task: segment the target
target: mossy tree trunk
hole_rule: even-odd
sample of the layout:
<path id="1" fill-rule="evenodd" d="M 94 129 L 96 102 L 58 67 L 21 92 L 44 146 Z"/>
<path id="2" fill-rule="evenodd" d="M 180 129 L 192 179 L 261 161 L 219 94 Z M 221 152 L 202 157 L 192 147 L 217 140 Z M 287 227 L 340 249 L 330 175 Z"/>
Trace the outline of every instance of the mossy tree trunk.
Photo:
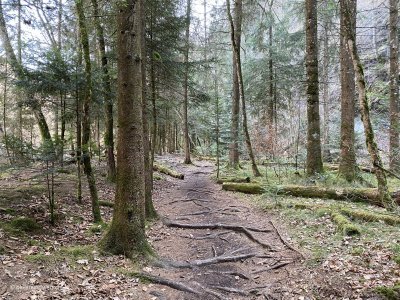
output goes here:
<path id="1" fill-rule="evenodd" d="M 346 37 L 352 60 L 356 76 L 357 84 L 359 95 L 359 102 L 360 110 L 365 132 L 366 144 L 372 163 L 374 167 L 378 185 L 379 198 L 383 206 L 392 211 L 396 206 L 396 205 L 389 192 L 388 188 L 386 175 L 384 171 L 382 162 L 377 145 L 375 141 L 374 133 L 370 118 L 370 114 L 368 101 L 366 93 L 366 86 L 363 68 L 360 58 L 358 54 L 357 46 L 355 42 L 355 37 L 354 30 L 346 30 Z M 350 11 L 344 11 L 350 21 Z M 351 27 L 355 28 L 355 24 L 351 24 Z"/>
<path id="2" fill-rule="evenodd" d="M 237 169 L 239 168 L 239 127 L 240 105 L 240 97 L 238 79 L 238 72 L 236 62 L 236 51 L 232 48 L 233 70 L 233 87 L 232 98 L 231 121 L 230 146 L 229 153 L 229 163 L 230 167 Z M 234 4 L 233 20 L 235 29 L 233 36 L 236 44 L 240 50 L 241 40 L 241 32 L 242 16 L 239 12 L 241 11 L 242 7 L 242 1 L 235 1 Z"/>
<path id="3" fill-rule="evenodd" d="M 341 13 L 340 16 L 340 65 L 341 95 L 341 138 L 340 147 L 341 151 L 340 158 L 339 172 L 347 181 L 351 182 L 355 180 L 356 176 L 355 136 L 354 129 L 355 107 L 356 102 L 355 87 L 355 75 L 350 53 L 346 38 L 346 30 L 351 30 L 353 35 L 355 36 L 355 26 L 351 26 L 356 23 L 356 0 L 340 0 Z"/>
<path id="4" fill-rule="evenodd" d="M 236 34 L 237 34 L 234 21 L 230 9 L 230 2 L 231 1 L 227 0 L 227 10 L 228 18 L 230 23 L 231 31 L 231 39 L 232 47 L 235 53 L 235 63 L 237 71 L 237 75 L 239 91 L 239 95 L 242 105 L 243 124 L 243 128 L 245 136 L 245 140 L 248 152 L 252 167 L 253 175 L 257 177 L 262 176 L 258 169 L 255 159 L 251 143 L 250 134 L 249 134 L 247 118 L 246 105 L 245 99 L 243 79 L 241 65 L 240 48 L 236 41 Z M 242 4 L 241 0 L 237 0 L 235 3 L 235 11 L 237 15 L 236 18 L 239 18 L 239 20 L 242 20 Z M 241 27 L 241 24 L 236 25 Z M 236 5 L 239 7 L 236 9 Z"/>
<path id="5" fill-rule="evenodd" d="M 82 156 L 84 168 L 84 171 L 87 177 L 90 193 L 92 205 L 92 211 L 94 222 L 101 222 L 101 218 L 99 202 L 95 177 L 92 168 L 89 149 L 90 139 L 90 111 L 93 98 L 92 79 L 89 42 L 83 4 L 82 0 L 75 0 L 76 9 L 78 18 L 80 40 L 82 47 L 85 70 L 85 85 L 82 121 Z"/>
<path id="6" fill-rule="evenodd" d="M 307 158 L 306 162 L 307 174 L 310 175 L 323 172 L 322 156 L 321 149 L 320 123 L 319 104 L 319 94 L 318 71 L 318 58 L 317 35 L 317 0 L 306 0 L 306 60 L 307 82 L 307 118 L 308 122 L 307 131 Z"/>
<path id="7" fill-rule="evenodd" d="M 189 42 L 190 24 L 191 4 L 191 0 L 187 0 L 186 13 L 186 26 L 185 39 L 184 62 L 184 99 L 183 112 L 184 134 L 184 147 L 185 157 L 184 164 L 191 164 L 190 151 L 190 146 L 188 116 L 188 86 L 189 64 Z"/>
<path id="8" fill-rule="evenodd" d="M 390 170 L 397 172 L 400 170 L 400 166 L 399 157 L 400 159 L 399 132 L 400 127 L 399 124 L 399 61 L 398 63 L 399 55 L 398 51 L 399 46 L 398 29 L 398 8 L 399 0 L 390 0 L 389 3 L 390 14 L 389 23 L 389 35 L 390 57 L 390 130 L 389 134 L 390 138 Z"/>
<path id="9" fill-rule="evenodd" d="M 141 73 L 143 60 L 141 46 L 143 40 L 140 36 L 143 31 L 141 30 L 143 12 L 140 8 L 143 4 L 142 0 L 129 0 L 122 2 L 117 2 L 117 22 L 118 28 L 117 32 L 118 82 L 118 126 L 119 130 L 117 142 L 117 171 L 115 200 L 113 218 L 109 230 L 101 242 L 102 249 L 115 254 L 121 254 L 131 257 L 135 254 L 147 254 L 151 250 L 146 240 L 144 227 L 145 221 L 145 174 L 143 140 L 143 126 Z"/>
<path id="10" fill-rule="evenodd" d="M 104 142 L 106 147 L 107 153 L 107 177 L 111 182 L 115 181 L 116 172 L 114 152 L 113 113 L 113 103 L 111 87 L 111 82 L 109 73 L 108 58 L 106 54 L 106 49 L 105 42 L 104 31 L 103 27 L 100 22 L 100 17 L 101 13 L 99 9 L 97 0 L 91 0 L 93 8 L 94 18 L 94 22 L 96 29 L 98 43 L 101 60 L 103 74 L 102 79 L 103 86 L 102 91 L 105 104 L 104 110 L 105 118 L 105 127 Z"/>

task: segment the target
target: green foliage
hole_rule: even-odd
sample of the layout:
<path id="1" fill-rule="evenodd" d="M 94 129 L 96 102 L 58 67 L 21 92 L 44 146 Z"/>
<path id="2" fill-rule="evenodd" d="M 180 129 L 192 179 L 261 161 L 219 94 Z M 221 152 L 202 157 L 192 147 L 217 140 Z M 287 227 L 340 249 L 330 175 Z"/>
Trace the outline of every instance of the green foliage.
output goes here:
<path id="1" fill-rule="evenodd" d="M 34 219 L 26 217 L 19 217 L 14 219 L 9 223 L 9 224 L 12 228 L 18 231 L 30 233 L 33 232 L 40 230 L 42 227 L 41 225 L 37 223 Z"/>
<path id="2" fill-rule="evenodd" d="M 389 300 L 398 300 L 400 297 L 400 283 L 392 287 L 384 287 L 386 286 L 376 288 L 376 291 L 386 299 Z"/>

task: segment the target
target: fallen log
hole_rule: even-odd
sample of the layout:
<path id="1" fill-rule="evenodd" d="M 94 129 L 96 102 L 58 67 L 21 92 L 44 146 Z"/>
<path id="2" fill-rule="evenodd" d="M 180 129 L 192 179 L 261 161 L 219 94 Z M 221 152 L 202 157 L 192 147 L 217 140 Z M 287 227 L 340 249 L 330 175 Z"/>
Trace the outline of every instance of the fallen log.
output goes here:
<path id="1" fill-rule="evenodd" d="M 354 235 L 359 235 L 361 231 L 359 227 L 354 224 L 342 214 L 338 212 L 334 211 L 332 212 L 331 213 L 332 220 L 338 227 L 338 229 L 342 231 L 343 235 L 349 236 Z"/>
<path id="2" fill-rule="evenodd" d="M 328 170 L 335 171 L 339 170 L 339 165 L 335 164 L 324 164 L 324 169 Z M 375 172 L 374 168 L 365 166 L 358 166 L 357 168 L 362 171 L 368 173 L 374 174 Z"/>
<path id="3" fill-rule="evenodd" d="M 250 183 L 251 180 L 250 177 L 243 178 L 229 177 L 224 177 L 217 179 L 217 181 L 218 184 L 229 183 Z"/>
<path id="4" fill-rule="evenodd" d="M 341 189 L 327 188 L 315 186 L 307 186 L 288 185 L 277 187 L 276 194 L 294 196 L 296 197 L 313 198 L 329 199 L 356 202 L 363 202 L 383 207 L 383 205 L 380 200 L 378 190 L 374 188 L 365 188 Z M 397 203 L 400 204 L 399 192 L 395 192 L 391 194 Z"/>
<path id="5" fill-rule="evenodd" d="M 228 191 L 233 191 L 240 192 L 248 194 L 262 194 L 266 191 L 265 190 L 260 184 L 250 183 L 239 183 L 227 182 L 222 184 L 222 189 Z"/>
<path id="6" fill-rule="evenodd" d="M 184 180 L 184 174 L 180 173 L 165 166 L 157 163 L 154 163 L 153 168 L 154 171 L 158 171 L 159 172 L 170 176 L 176 178 Z"/>
<path id="7" fill-rule="evenodd" d="M 276 186 L 272 191 L 279 195 L 288 195 L 296 197 L 313 198 L 329 199 L 356 202 L 363 202 L 379 206 L 383 206 L 381 202 L 380 202 L 378 190 L 374 188 L 365 188 L 341 189 L 327 188 L 316 186 L 283 185 L 281 186 Z M 224 183 L 222 187 L 224 190 L 240 192 L 250 194 L 262 194 L 267 191 L 259 184 L 251 183 Z M 391 193 L 391 195 L 400 206 L 400 191 Z"/>

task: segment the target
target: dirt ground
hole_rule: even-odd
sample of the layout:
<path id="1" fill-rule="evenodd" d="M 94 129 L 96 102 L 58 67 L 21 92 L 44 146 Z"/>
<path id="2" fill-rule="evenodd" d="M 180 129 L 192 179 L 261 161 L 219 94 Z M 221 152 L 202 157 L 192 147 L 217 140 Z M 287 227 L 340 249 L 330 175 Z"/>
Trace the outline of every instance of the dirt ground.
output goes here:
<path id="1" fill-rule="evenodd" d="M 181 165 L 182 158 L 176 155 L 156 158 L 161 162 L 185 174 L 185 179 L 181 180 L 162 175 L 155 183 L 154 200 L 160 219 L 149 225 L 147 232 L 149 240 L 159 258 L 159 262 L 146 265 L 120 257 L 101 255 L 95 246 L 103 232 L 91 223 L 89 200 L 86 194 L 84 206 L 76 204 L 74 194 L 74 177 L 70 174 L 61 174 L 56 178 L 59 220 L 54 228 L 46 223 L 46 200 L 40 187 L 43 181 L 35 170 L 23 176 L 17 171 L 1 178 L 0 221 L 4 223 L 23 213 L 38 220 L 44 230 L 17 236 L 4 229 L 0 229 L 0 246 L 4 249 L 0 255 L 0 299 L 141 299 L 299 299 L 380 299 L 371 292 L 354 293 L 348 284 L 348 280 L 338 273 L 332 273 L 321 266 L 317 267 L 307 264 L 307 251 L 292 244 L 284 225 L 250 202 L 247 196 L 223 191 L 210 179 L 215 164 L 207 161 L 195 161 L 193 165 Z M 113 201 L 113 186 L 106 183 L 103 176 L 98 176 L 99 193 L 102 200 Z M 107 222 L 112 218 L 112 208 L 102 207 L 102 216 Z M 21 194 L 11 201 L 7 195 L 18 187 Z M 153 279 L 153 283 L 137 276 L 137 272 L 144 273 Z M 35 187 L 36 194 L 26 195 Z M 6 203 L 13 211 L 5 209 Z"/>

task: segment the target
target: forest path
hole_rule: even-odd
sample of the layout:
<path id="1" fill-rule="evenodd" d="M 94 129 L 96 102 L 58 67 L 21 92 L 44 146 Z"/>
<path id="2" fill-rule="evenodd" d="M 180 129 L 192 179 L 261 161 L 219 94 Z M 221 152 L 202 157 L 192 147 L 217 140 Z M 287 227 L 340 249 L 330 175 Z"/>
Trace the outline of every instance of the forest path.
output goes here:
<path id="1" fill-rule="evenodd" d="M 155 290 L 154 294 L 160 299 L 285 299 L 285 285 L 291 276 L 291 271 L 296 269 L 295 264 L 301 260 L 301 255 L 286 244 L 265 212 L 256 207 L 240 195 L 224 191 L 210 179 L 214 166 L 212 162 L 204 161 L 197 161 L 192 165 L 181 165 L 181 157 L 169 156 L 157 159 L 163 163 L 185 174 L 185 180 L 169 179 L 174 186 L 155 191 L 155 199 L 156 207 L 163 221 L 155 224 L 149 233 L 153 247 L 163 262 L 163 266 L 145 268 L 145 272 L 170 280 L 166 283 L 176 283 L 179 287 L 193 292 L 183 292 L 163 287 L 161 293 Z"/>

